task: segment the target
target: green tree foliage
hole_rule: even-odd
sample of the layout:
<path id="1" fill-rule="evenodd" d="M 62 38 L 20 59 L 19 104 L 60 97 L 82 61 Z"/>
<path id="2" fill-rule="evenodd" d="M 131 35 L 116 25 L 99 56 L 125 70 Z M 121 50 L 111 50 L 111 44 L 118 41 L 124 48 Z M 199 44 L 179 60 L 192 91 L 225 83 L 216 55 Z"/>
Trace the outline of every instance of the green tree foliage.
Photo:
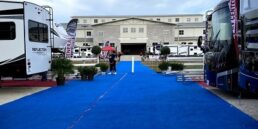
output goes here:
<path id="1" fill-rule="evenodd" d="M 166 46 L 164 47 L 162 47 L 161 51 L 161 55 L 166 55 L 170 54 L 170 48 Z"/>
<path id="2" fill-rule="evenodd" d="M 98 46 L 93 46 L 93 47 L 91 52 L 96 55 L 100 54 L 101 50 L 102 49 Z"/>

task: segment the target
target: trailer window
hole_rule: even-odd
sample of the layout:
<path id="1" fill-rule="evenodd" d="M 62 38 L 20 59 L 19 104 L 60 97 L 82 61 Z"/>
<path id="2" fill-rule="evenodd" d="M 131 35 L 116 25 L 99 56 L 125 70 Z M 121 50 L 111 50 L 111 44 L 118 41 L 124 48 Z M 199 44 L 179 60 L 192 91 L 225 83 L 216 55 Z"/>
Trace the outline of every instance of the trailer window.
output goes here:
<path id="1" fill-rule="evenodd" d="M 16 38 L 15 29 L 15 23 L 13 22 L 0 22 L 0 40 L 14 40 Z"/>
<path id="2" fill-rule="evenodd" d="M 33 42 L 49 43 L 48 42 L 48 26 L 45 24 L 44 24 L 37 22 L 29 20 L 29 40 Z"/>

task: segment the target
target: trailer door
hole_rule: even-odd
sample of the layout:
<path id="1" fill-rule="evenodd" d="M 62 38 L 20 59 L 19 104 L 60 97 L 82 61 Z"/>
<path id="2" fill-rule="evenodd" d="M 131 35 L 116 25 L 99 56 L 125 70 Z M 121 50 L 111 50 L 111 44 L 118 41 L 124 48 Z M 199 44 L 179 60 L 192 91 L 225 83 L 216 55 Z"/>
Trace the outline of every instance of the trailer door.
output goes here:
<path id="1" fill-rule="evenodd" d="M 29 75 L 44 72 L 49 70 L 50 69 L 51 59 L 50 36 L 50 27 L 49 16 L 49 12 L 43 8 L 39 6 L 35 5 L 31 3 L 24 2 L 24 12 L 25 18 L 24 16 L 25 23 L 25 39 L 26 59 L 26 65 L 27 75 Z"/>

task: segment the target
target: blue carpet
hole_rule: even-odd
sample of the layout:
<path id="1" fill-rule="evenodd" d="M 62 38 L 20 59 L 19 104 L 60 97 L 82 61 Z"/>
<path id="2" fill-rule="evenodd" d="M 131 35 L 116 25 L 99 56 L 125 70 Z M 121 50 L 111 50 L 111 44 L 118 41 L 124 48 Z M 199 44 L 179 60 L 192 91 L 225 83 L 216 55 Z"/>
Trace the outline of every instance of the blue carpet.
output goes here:
<path id="1" fill-rule="evenodd" d="M 69 81 L 65 87 L 55 87 L 4 105 L 0 106 L 0 129 L 193 129 L 258 129 L 258 122 L 248 116 L 230 105 L 208 91 L 202 88 L 195 83 L 191 83 L 185 84 L 177 82 L 175 77 L 171 76 L 166 76 L 158 74 L 143 65 L 139 62 L 136 62 L 135 74 L 130 73 L 131 69 L 131 62 L 120 62 L 118 66 L 118 75 L 97 76 L 94 81 L 90 82 L 74 81 Z"/>

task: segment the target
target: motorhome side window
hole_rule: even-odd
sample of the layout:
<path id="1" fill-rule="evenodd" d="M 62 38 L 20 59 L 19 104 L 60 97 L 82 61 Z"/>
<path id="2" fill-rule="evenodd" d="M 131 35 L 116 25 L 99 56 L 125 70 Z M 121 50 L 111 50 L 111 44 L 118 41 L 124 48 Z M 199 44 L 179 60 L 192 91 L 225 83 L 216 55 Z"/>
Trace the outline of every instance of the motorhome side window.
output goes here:
<path id="1" fill-rule="evenodd" d="M 48 43 L 48 26 L 45 24 L 44 24 L 37 22 L 29 20 L 29 40 L 33 42 Z"/>
<path id="2" fill-rule="evenodd" d="M 0 22 L 0 40 L 14 40 L 16 38 L 15 27 L 15 23 L 13 22 Z"/>

